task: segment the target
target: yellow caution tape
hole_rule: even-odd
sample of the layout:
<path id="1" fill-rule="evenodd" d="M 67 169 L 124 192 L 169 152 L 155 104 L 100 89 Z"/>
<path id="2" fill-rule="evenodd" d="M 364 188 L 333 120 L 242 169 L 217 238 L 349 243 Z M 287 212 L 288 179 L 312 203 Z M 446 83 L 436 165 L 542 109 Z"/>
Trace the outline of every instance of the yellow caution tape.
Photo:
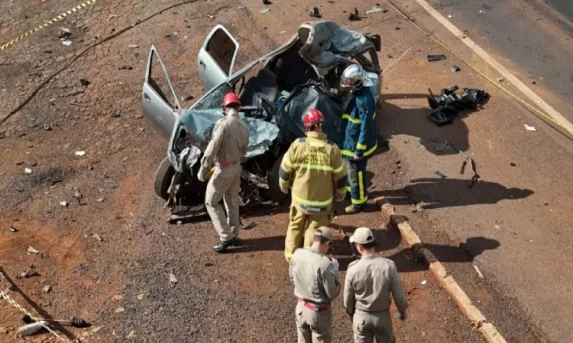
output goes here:
<path id="1" fill-rule="evenodd" d="M 68 16 L 90 5 L 94 4 L 98 0 L 88 0 L 78 5 L 70 10 L 64 12 L 50 20 L 49 20 L 42 24 L 12 40 L 0 46 L 0 52 L 8 48 L 30 36 L 30 35 L 43 29 L 57 22 L 61 21 Z"/>
<path id="2" fill-rule="evenodd" d="M 427 36 L 465 64 L 487 81 L 503 92 L 511 97 L 524 107 L 530 111 L 539 118 L 543 120 L 567 138 L 572 139 L 573 131 L 567 127 L 564 126 L 548 114 L 540 110 L 521 98 L 517 95 L 483 73 L 449 48 L 442 42 L 422 27 L 394 4 L 392 0 L 386 0 L 397 12 Z M 563 131 L 558 130 L 559 127 Z"/>

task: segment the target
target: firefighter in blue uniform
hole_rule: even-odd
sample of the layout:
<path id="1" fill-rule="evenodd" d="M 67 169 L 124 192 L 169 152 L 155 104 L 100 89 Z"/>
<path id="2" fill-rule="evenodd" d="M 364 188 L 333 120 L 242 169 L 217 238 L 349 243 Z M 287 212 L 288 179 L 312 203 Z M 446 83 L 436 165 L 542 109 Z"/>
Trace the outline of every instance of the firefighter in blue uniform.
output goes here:
<path id="1" fill-rule="evenodd" d="M 377 148 L 377 132 L 375 122 L 375 100 L 371 90 L 366 83 L 366 73 L 360 64 L 352 64 L 344 70 L 340 82 L 341 88 L 351 92 L 348 104 L 342 118 L 341 139 L 342 154 L 346 163 L 348 178 L 348 187 L 351 197 L 351 205 L 345 208 L 345 212 L 349 214 L 361 211 L 365 206 L 368 200 L 366 185 L 366 174 L 367 161 Z"/>

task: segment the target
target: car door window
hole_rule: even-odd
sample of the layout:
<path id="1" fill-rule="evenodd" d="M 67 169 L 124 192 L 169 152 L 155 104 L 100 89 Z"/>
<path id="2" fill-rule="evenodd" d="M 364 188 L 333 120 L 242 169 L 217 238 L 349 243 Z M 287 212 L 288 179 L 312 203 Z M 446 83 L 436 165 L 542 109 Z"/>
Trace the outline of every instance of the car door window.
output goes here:
<path id="1" fill-rule="evenodd" d="M 149 74 L 148 83 L 162 100 L 166 102 L 170 107 L 174 109 L 178 108 L 178 101 L 175 96 L 171 89 L 172 87 L 169 79 L 167 75 L 164 71 L 162 62 L 157 53 L 152 53 L 150 57 L 151 69 L 149 70 Z"/>
<path id="2" fill-rule="evenodd" d="M 231 35 L 222 25 L 217 25 L 209 34 L 199 52 L 198 57 L 198 71 L 206 92 L 224 81 L 233 73 L 233 69 L 239 46 L 238 42 Z"/>

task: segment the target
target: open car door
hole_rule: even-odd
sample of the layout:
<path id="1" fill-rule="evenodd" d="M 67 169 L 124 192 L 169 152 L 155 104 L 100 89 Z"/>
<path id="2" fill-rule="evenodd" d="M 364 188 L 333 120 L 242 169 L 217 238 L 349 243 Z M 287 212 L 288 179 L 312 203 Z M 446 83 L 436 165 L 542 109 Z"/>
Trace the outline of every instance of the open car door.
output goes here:
<path id="1" fill-rule="evenodd" d="M 225 28 L 221 25 L 217 25 L 209 34 L 199 52 L 198 57 L 198 71 L 203 83 L 205 92 L 220 84 L 224 81 L 233 73 L 233 69 L 239 46 L 239 44 Z"/>
<path id="2" fill-rule="evenodd" d="M 163 136 L 168 139 L 170 138 L 176 121 L 176 117 L 181 109 L 179 102 L 164 64 L 155 47 L 151 45 L 142 93 L 142 101 L 144 116 L 151 126 Z"/>

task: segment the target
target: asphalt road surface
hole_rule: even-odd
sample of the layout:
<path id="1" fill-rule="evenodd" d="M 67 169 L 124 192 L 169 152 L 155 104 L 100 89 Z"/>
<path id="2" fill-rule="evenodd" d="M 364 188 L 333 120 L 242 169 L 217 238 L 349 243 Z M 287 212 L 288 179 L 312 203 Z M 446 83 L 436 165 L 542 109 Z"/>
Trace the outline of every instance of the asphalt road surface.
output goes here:
<path id="1" fill-rule="evenodd" d="M 513 0 L 507 1 L 485 0 L 480 1 L 434 0 L 429 2 L 459 28 L 468 31 L 471 38 L 516 74 L 520 80 L 530 87 L 569 120 L 573 122 L 573 66 L 570 61 L 573 54 L 573 2 L 568 0 L 557 0 L 543 1 L 539 0 L 517 1 Z"/>

